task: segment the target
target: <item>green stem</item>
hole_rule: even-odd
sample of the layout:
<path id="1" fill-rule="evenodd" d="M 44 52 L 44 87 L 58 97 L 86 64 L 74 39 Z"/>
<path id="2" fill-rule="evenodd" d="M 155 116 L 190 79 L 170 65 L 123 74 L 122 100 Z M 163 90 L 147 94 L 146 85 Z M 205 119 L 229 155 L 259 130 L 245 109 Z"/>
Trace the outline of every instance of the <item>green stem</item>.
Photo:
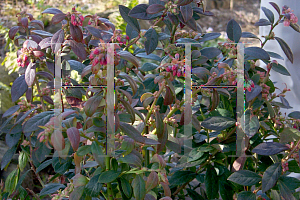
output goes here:
<path id="1" fill-rule="evenodd" d="M 41 92 L 38 81 L 35 79 L 35 81 L 37 88 L 38 93 L 40 97 L 41 105 L 42 103 L 42 109 L 44 113 L 46 110 L 45 103 L 44 105 L 43 95 L 42 97 Z"/>
<path id="2" fill-rule="evenodd" d="M 282 17 L 280 16 L 276 23 L 273 25 L 271 25 L 271 28 L 268 35 L 269 37 L 275 27 L 278 25 Z M 267 37 L 263 43 L 262 42 L 261 48 L 263 48 L 267 41 L 271 39 L 268 37 Z"/>
<path id="3" fill-rule="evenodd" d="M 111 183 L 107 183 L 107 188 L 108 198 L 106 199 L 111 200 L 115 199 L 114 198 L 113 195 L 112 187 Z M 108 155 L 105 159 L 106 167 L 106 171 L 109 171 L 110 169 L 110 158 Z"/>
<path id="4" fill-rule="evenodd" d="M 163 84 L 160 89 L 156 95 L 156 96 L 153 103 L 152 104 L 150 109 L 148 113 L 147 114 L 145 121 L 146 124 L 144 129 L 142 133 L 142 135 L 145 133 L 148 121 L 157 102 L 158 99 L 163 90 L 164 86 Z"/>

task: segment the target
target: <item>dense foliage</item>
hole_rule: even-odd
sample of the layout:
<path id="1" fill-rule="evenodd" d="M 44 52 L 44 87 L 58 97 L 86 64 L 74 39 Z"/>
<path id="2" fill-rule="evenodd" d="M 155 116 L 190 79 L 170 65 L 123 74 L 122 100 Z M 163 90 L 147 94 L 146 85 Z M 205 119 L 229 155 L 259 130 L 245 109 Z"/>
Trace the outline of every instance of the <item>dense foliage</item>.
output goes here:
<path id="1" fill-rule="evenodd" d="M 270 57 L 283 60 L 279 54 L 262 50 L 266 42 L 278 42 L 288 59 L 293 63 L 293 54 L 284 40 L 275 36 L 273 30 L 280 22 L 299 32 L 298 19 L 287 6 L 280 9 L 275 3 L 271 3 L 280 19 L 276 22 L 271 10 L 262 8 L 268 20 L 262 19 L 254 25 L 271 27 L 270 33 L 262 41 L 252 33 L 244 32 L 235 20 L 229 21 L 227 27 L 228 42 L 219 43 L 217 47 L 203 47 L 207 41 L 218 39 L 221 33 L 203 33 L 196 21 L 203 15 L 214 17 L 212 12 L 206 10 L 204 1 L 181 0 L 170 1 L 149 0 L 149 4 L 140 4 L 131 9 L 120 5 L 119 11 L 126 24 L 126 34 L 119 30 L 108 20 L 94 15 L 84 16 L 73 8 L 71 12 L 65 13 L 55 8 L 47 8 L 42 14 L 53 14 L 51 23 L 63 25 L 55 34 L 44 31 L 44 24 L 24 11 L 18 14 L 18 25 L 10 29 L 9 36 L 18 48 L 19 77 L 14 81 L 11 91 L 12 101 L 18 103 L 3 114 L 6 120 L 1 127 L 1 133 L 5 134 L 6 142 L 10 149 L 5 154 L 1 162 L 1 170 L 6 169 L 15 153 L 19 153 L 18 166 L 7 178 L 1 189 L 1 198 L 28 199 L 43 199 L 50 195 L 54 199 L 155 199 L 183 199 L 189 197 L 195 200 L 208 199 L 283 199 L 288 200 L 300 198 L 300 193 L 295 191 L 300 185 L 300 180 L 287 176 L 291 172 L 299 172 L 299 149 L 300 137 L 299 126 L 300 112 L 293 112 L 288 117 L 280 115 L 280 107 L 290 107 L 288 101 L 284 98 L 287 88 L 278 94 L 274 93 L 276 87 L 270 79 L 270 69 L 290 77 L 288 70 Z M 245 47 L 244 52 L 244 81 L 240 84 L 237 79 L 237 43 L 242 42 L 243 38 L 253 38 L 261 41 L 261 47 Z M 192 75 L 192 110 L 186 103 L 185 78 L 188 65 L 185 56 L 186 49 L 182 43 L 193 43 L 191 57 Z M 108 43 L 114 43 L 114 58 L 115 102 L 106 96 L 110 92 L 106 89 L 109 68 Z M 54 94 L 55 68 L 55 54 L 62 55 L 62 102 L 54 98 L 61 93 Z M 245 110 L 242 118 L 237 118 L 237 84 L 245 89 Z M 114 103 L 115 134 L 109 138 L 106 131 L 111 123 L 107 117 L 108 105 Z M 31 170 L 39 184 L 33 189 L 25 188 L 21 185 Z M 245 146 L 240 156 L 237 151 L 236 130 L 243 130 Z M 61 105 L 62 131 L 55 131 L 55 106 Z M 153 25 L 147 30 L 141 30 L 138 20 L 151 20 Z M 109 154 L 107 142 L 110 138 L 114 140 L 115 153 Z M 266 70 L 257 65 L 258 59 L 266 64 Z M 44 170 L 50 171 L 49 177 L 45 176 Z"/>

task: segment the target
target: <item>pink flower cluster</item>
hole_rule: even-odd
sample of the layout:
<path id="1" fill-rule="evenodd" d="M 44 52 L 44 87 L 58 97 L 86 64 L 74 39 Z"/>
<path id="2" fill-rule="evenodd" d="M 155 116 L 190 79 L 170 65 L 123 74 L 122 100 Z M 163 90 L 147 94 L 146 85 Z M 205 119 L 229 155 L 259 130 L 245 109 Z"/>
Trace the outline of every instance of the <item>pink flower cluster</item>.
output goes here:
<path id="1" fill-rule="evenodd" d="M 283 21 L 284 26 L 290 26 L 291 23 L 297 23 L 298 21 L 298 20 L 297 16 L 293 13 L 292 13 L 290 8 L 285 5 L 284 7 L 283 5 L 283 9 L 282 12 L 284 16 L 284 23 Z"/>
<path id="2" fill-rule="evenodd" d="M 101 66 L 102 65 L 107 65 L 107 56 L 105 50 L 106 49 L 100 48 L 99 47 L 91 51 L 91 53 L 89 57 L 92 61 L 92 66 L 94 66 L 98 64 L 99 62 Z"/>
<path id="3" fill-rule="evenodd" d="M 72 14 L 71 17 L 71 23 L 75 26 L 82 26 L 82 22 L 84 21 L 84 17 L 80 14 L 76 15 L 77 14 Z"/>
<path id="4" fill-rule="evenodd" d="M 249 83 L 245 83 L 245 87 L 244 90 L 246 90 L 247 88 L 248 92 L 251 92 L 252 88 L 256 87 L 255 86 L 253 81 L 251 80 L 249 81 L 247 82 Z"/>
<path id="5" fill-rule="evenodd" d="M 167 72 L 171 72 L 173 73 L 173 77 L 174 76 L 180 77 L 183 76 L 184 68 L 185 67 L 181 67 L 177 64 L 175 64 L 171 66 L 167 66 L 166 69 Z"/>
<path id="6" fill-rule="evenodd" d="M 263 84 L 261 85 L 262 89 L 262 98 L 266 99 L 267 100 L 269 93 L 270 87 L 265 84 Z"/>
<path id="7" fill-rule="evenodd" d="M 29 58 L 28 55 L 27 55 L 23 53 L 22 54 L 21 53 L 17 59 L 17 62 L 18 66 L 23 67 L 29 66 L 28 65 L 30 62 L 28 58 Z"/>

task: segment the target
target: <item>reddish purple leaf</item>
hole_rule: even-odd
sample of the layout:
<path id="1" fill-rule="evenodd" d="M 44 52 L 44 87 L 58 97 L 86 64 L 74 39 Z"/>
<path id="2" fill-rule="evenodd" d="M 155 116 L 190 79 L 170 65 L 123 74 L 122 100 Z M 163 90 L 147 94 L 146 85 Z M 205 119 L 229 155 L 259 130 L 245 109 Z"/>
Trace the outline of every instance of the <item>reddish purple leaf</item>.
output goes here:
<path id="1" fill-rule="evenodd" d="M 33 20 L 29 23 L 31 23 L 31 25 L 36 24 L 43 29 L 44 29 L 44 23 L 42 21 L 38 20 Z"/>
<path id="2" fill-rule="evenodd" d="M 55 150 L 60 151 L 62 151 L 65 147 L 65 141 L 63 136 L 61 132 L 57 130 L 56 130 L 52 133 L 51 137 L 51 141 L 53 146 Z"/>
<path id="3" fill-rule="evenodd" d="M 80 142 L 80 134 L 78 129 L 74 127 L 70 127 L 72 128 L 67 129 L 67 132 L 68 138 L 74 151 L 76 151 L 78 149 Z"/>
<path id="4" fill-rule="evenodd" d="M 51 23 L 54 24 L 58 24 L 59 23 L 66 18 L 66 14 L 62 13 L 57 13 L 59 14 L 55 14 L 52 18 Z"/>
<path id="5" fill-rule="evenodd" d="M 25 80 L 28 86 L 32 86 L 34 82 L 36 74 L 36 64 L 31 62 L 30 63 L 27 67 L 25 73 Z"/>
<path id="6" fill-rule="evenodd" d="M 12 27 L 9 31 L 9 38 L 13 40 L 16 34 L 19 29 L 19 26 L 16 26 Z"/>
<path id="7" fill-rule="evenodd" d="M 43 39 L 41 36 L 37 35 L 30 35 L 28 36 L 32 38 L 31 39 L 37 43 L 40 43 Z"/>
<path id="8" fill-rule="evenodd" d="M 66 43 L 70 45 L 72 50 L 73 50 L 73 51 L 79 58 L 83 60 L 86 59 L 87 55 L 84 44 L 80 43 L 78 43 L 75 41 L 71 40 L 67 40 Z"/>
<path id="9" fill-rule="evenodd" d="M 40 57 L 44 56 L 44 53 L 41 51 L 33 51 L 34 56 L 36 57 Z"/>
<path id="10" fill-rule="evenodd" d="M 11 94 L 12 102 L 15 102 L 16 101 L 27 91 L 28 87 L 28 86 L 25 80 L 25 75 L 22 75 L 18 77 L 14 82 L 11 89 Z"/>
<path id="11" fill-rule="evenodd" d="M 51 44 L 51 39 L 53 38 L 49 37 L 48 38 L 44 38 L 39 44 L 40 48 L 43 49 L 50 47 L 51 46 L 50 42 Z"/>
<path id="12" fill-rule="evenodd" d="M 42 14 L 46 13 L 51 14 L 55 14 L 64 13 L 62 11 L 56 8 L 48 8 L 42 12 Z"/>
<path id="13" fill-rule="evenodd" d="M 77 42 L 82 42 L 83 38 L 83 34 L 81 28 L 78 26 L 74 26 L 71 22 L 70 25 L 70 33 L 73 39 Z"/>
<path id="14" fill-rule="evenodd" d="M 53 78 L 53 75 L 47 72 L 43 71 L 40 71 L 36 73 L 36 75 L 40 75 L 50 80 L 50 81 L 53 80 L 54 76 Z"/>
<path id="15" fill-rule="evenodd" d="M 23 19 L 22 17 L 20 21 L 23 27 L 26 28 L 28 27 L 28 18 L 27 17 L 23 17 Z"/>
<path id="16" fill-rule="evenodd" d="M 53 36 L 51 40 L 51 47 L 53 52 L 56 53 L 58 52 L 61 47 L 61 46 L 64 41 L 64 32 L 61 28 L 60 30 L 56 32 Z"/>
<path id="17" fill-rule="evenodd" d="M 50 104 L 54 105 L 54 103 L 51 97 L 49 96 L 43 96 L 43 99 Z"/>
<path id="18" fill-rule="evenodd" d="M 149 6 L 146 11 L 148 14 L 155 14 L 160 12 L 164 10 L 165 8 L 166 7 L 160 4 L 153 4 Z"/>
<path id="19" fill-rule="evenodd" d="M 31 102 L 32 100 L 32 88 L 28 88 L 28 90 L 26 92 L 26 96 L 27 102 Z"/>

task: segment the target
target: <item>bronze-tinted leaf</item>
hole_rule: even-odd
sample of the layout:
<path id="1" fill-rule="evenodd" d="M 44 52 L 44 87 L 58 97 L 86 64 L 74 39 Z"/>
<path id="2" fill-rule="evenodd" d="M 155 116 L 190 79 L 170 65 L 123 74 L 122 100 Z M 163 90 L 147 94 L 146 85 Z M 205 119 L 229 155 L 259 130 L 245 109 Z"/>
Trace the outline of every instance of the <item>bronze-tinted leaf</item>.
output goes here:
<path id="1" fill-rule="evenodd" d="M 174 97 L 169 87 L 167 85 L 166 87 L 166 92 L 164 100 L 164 103 L 162 104 L 167 105 L 171 105 L 173 103 L 174 99 Z"/>
<path id="2" fill-rule="evenodd" d="M 81 28 L 78 26 L 74 26 L 71 22 L 70 25 L 70 33 L 73 39 L 77 42 L 82 42 L 83 38 L 83 34 Z"/>
<path id="3" fill-rule="evenodd" d="M 122 51 L 118 52 L 118 53 L 122 59 L 126 60 L 130 62 L 136 67 L 138 68 L 139 66 L 139 60 L 129 52 L 127 51 Z"/>
<path id="4" fill-rule="evenodd" d="M 169 196 L 170 198 L 171 194 L 171 191 L 169 187 L 166 183 L 162 182 L 160 182 L 161 186 L 163 187 L 164 193 L 165 196 Z"/>
<path id="5" fill-rule="evenodd" d="M 59 14 L 55 14 L 52 18 L 51 23 L 54 24 L 58 24 L 59 23 L 66 18 L 66 14 L 62 13 L 57 13 Z"/>
<path id="6" fill-rule="evenodd" d="M 148 177 L 147 179 L 146 186 L 147 191 L 149 191 L 157 186 L 159 182 L 158 183 L 159 179 L 158 174 L 154 171 L 152 171 Z"/>
<path id="7" fill-rule="evenodd" d="M 95 113 L 103 97 L 102 95 L 96 95 L 88 99 L 86 103 L 85 104 L 84 109 L 87 116 L 90 117 Z"/>
<path id="8" fill-rule="evenodd" d="M 8 35 L 9 33 L 9 38 L 13 40 L 16 34 L 19 29 L 19 26 L 15 26 L 10 29 Z"/>
<path id="9" fill-rule="evenodd" d="M 73 149 L 75 152 L 78 148 L 80 143 L 80 134 L 78 129 L 74 127 L 70 127 L 72 128 L 67 129 L 67 135 Z"/>
<path id="10" fill-rule="evenodd" d="M 148 14 L 155 14 L 160 12 L 164 10 L 165 8 L 166 7 L 160 4 L 153 4 L 149 6 L 146 11 Z"/>
<path id="11" fill-rule="evenodd" d="M 51 141 L 53 146 L 55 150 L 60 151 L 62 151 L 65 147 L 65 142 L 64 138 L 62 134 L 59 130 L 54 130 L 54 131 L 51 136 Z"/>

